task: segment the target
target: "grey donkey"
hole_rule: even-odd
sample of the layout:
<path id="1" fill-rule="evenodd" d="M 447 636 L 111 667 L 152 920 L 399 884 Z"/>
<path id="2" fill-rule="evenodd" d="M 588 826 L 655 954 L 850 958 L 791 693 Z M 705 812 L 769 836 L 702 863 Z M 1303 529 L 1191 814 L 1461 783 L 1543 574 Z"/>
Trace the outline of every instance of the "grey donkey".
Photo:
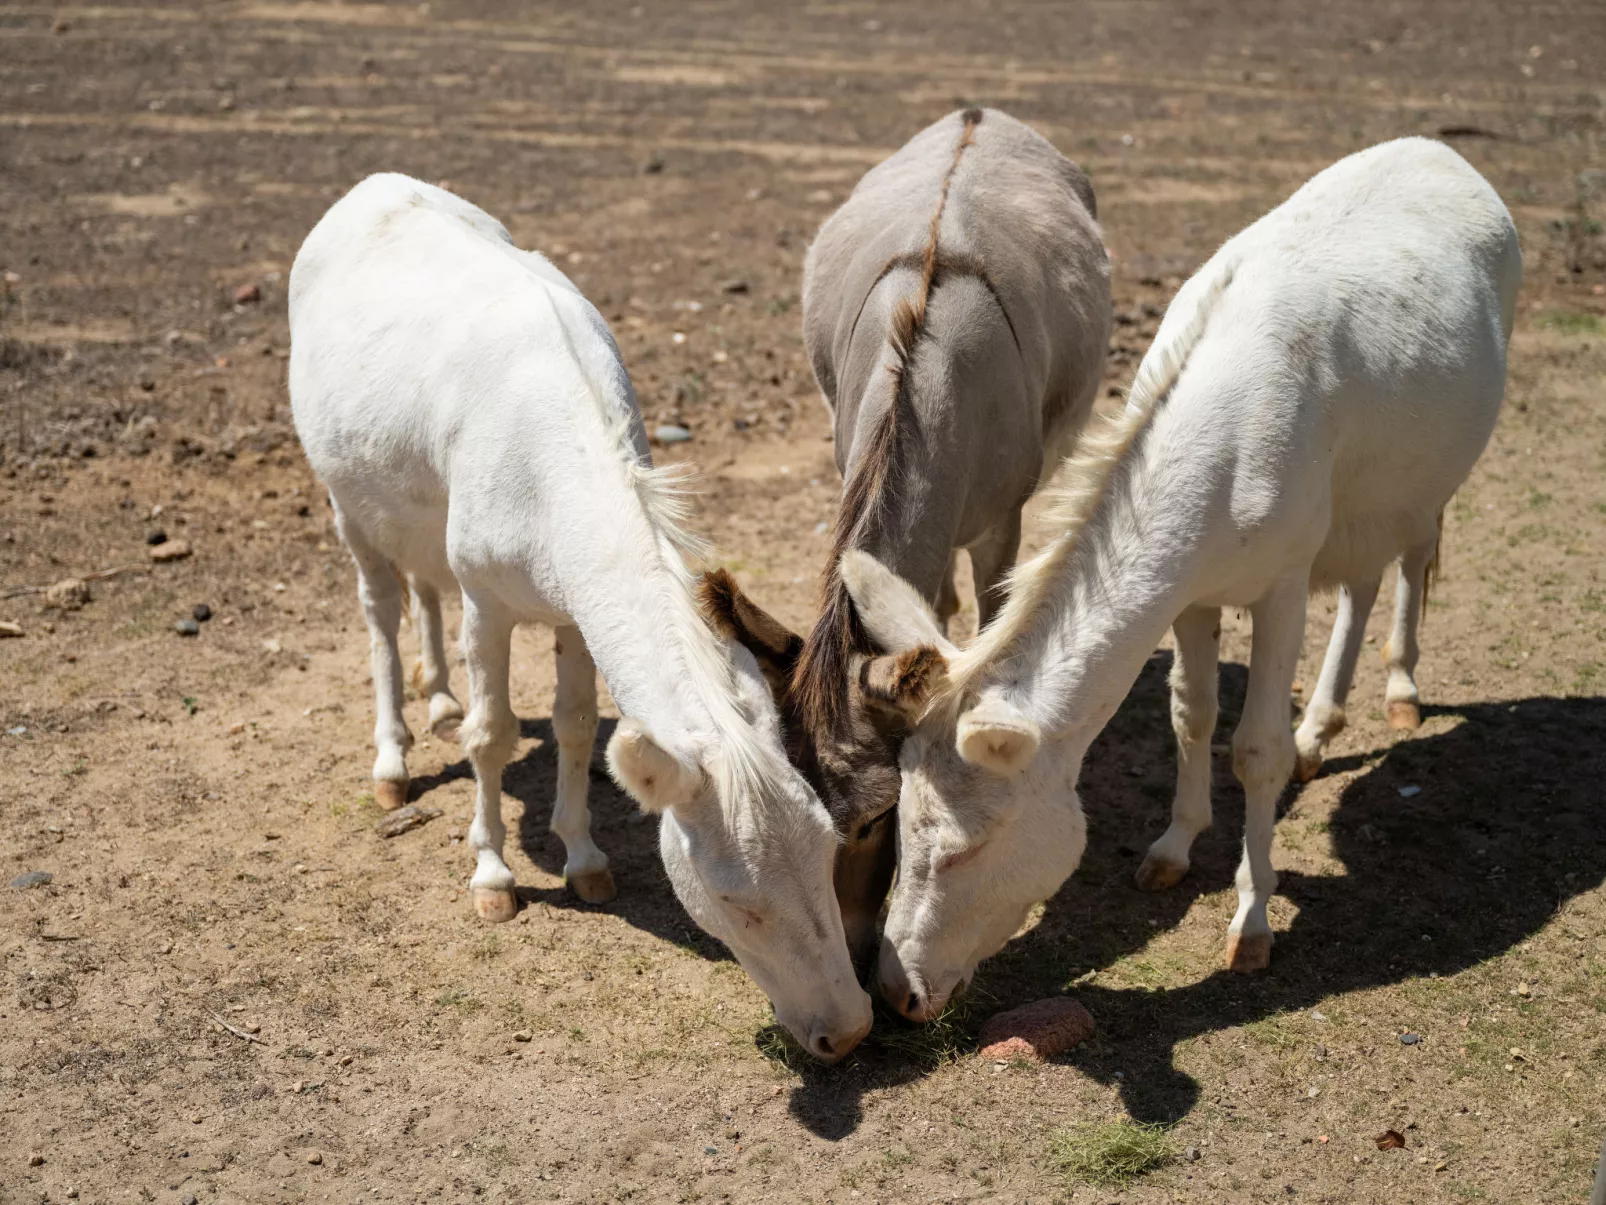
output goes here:
<path id="1" fill-rule="evenodd" d="M 864 176 L 846 202 L 824 223 L 805 260 L 803 334 L 816 378 L 834 418 L 836 462 L 845 482 L 822 584 L 821 614 L 805 639 L 793 634 L 754 604 L 724 570 L 705 577 L 701 599 L 710 622 L 754 652 L 778 698 L 789 755 L 824 801 L 843 840 L 836 862 L 835 885 L 850 946 L 858 956 L 870 951 L 895 864 L 893 810 L 900 788 L 898 753 L 931 667 L 920 652 L 884 656 L 866 636 L 837 570 L 844 552 L 861 548 L 917 586 L 945 621 L 958 609 L 953 574 L 958 549 L 968 550 L 983 625 L 1001 604 L 998 589 L 1018 554 L 1022 506 L 1052 471 L 1088 418 L 1100 380 L 1111 321 L 1109 270 L 1092 187 L 1081 170 L 1025 124 L 997 110 L 971 108 L 941 118 Z"/>

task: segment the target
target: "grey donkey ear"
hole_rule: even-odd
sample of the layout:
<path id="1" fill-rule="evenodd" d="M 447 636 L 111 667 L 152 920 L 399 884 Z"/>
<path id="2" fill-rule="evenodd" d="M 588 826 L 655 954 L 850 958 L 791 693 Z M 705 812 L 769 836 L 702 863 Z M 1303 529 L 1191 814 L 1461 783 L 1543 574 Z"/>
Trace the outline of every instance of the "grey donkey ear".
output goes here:
<path id="1" fill-rule="evenodd" d="M 851 549 L 840 558 L 839 573 L 867 633 L 884 650 L 896 654 L 925 644 L 949 659 L 958 651 L 947 639 L 932 609 L 913 586 L 867 553 Z"/>
<path id="2" fill-rule="evenodd" d="M 947 676 L 948 661 L 939 650 L 927 644 L 898 652 L 867 658 L 860 665 L 859 686 L 867 707 L 883 717 L 911 724 L 918 720 L 930 700 L 941 688 Z"/>
<path id="3" fill-rule="evenodd" d="M 758 606 L 745 594 L 728 571 L 721 569 L 703 573 L 697 589 L 699 606 L 705 619 L 713 630 L 724 638 L 738 642 L 753 655 L 774 698 L 779 702 L 791 681 L 792 673 L 803 646 L 803 640 Z"/>

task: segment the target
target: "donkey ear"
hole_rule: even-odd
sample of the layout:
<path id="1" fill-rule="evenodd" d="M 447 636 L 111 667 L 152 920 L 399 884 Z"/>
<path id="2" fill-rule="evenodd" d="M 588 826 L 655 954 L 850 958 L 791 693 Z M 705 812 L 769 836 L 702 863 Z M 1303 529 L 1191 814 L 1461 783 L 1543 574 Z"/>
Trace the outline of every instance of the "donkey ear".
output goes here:
<path id="1" fill-rule="evenodd" d="M 775 699 L 780 701 L 791 679 L 792 672 L 803 645 L 803 640 L 755 604 L 742 591 L 729 571 L 721 569 L 703 573 L 697 589 L 699 608 L 711 628 L 723 638 L 737 642 L 753 655 Z"/>
<path id="2" fill-rule="evenodd" d="M 986 698 L 960 716 L 957 728 L 956 743 L 959 754 L 967 762 L 1006 777 L 1012 776 L 1024 769 L 1035 757 L 1041 738 L 1039 726 L 1018 709 L 998 698 Z"/>
<path id="3" fill-rule="evenodd" d="M 948 665 L 945 656 L 933 646 L 923 645 L 902 652 L 867 658 L 861 663 L 859 681 L 861 696 L 873 712 L 911 724 L 918 720 L 927 703 L 941 687 L 946 678 Z"/>
<path id="4" fill-rule="evenodd" d="M 851 549 L 840 559 L 839 572 L 866 631 L 881 648 L 894 653 L 929 645 L 945 657 L 952 657 L 958 652 L 946 638 L 934 612 L 915 588 L 867 553 Z"/>
<path id="5" fill-rule="evenodd" d="M 683 806 L 691 802 L 701 784 L 701 770 L 686 765 L 659 745 L 640 722 L 627 718 L 620 721 L 607 747 L 607 762 L 614 780 L 648 812 L 660 813 L 671 807 Z"/>

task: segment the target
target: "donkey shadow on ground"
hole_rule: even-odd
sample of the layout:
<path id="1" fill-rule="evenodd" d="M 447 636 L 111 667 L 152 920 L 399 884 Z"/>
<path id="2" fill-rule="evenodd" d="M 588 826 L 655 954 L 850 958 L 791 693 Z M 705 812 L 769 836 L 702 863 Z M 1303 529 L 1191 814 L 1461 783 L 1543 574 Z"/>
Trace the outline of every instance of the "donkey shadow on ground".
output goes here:
<path id="1" fill-rule="evenodd" d="M 1606 776 L 1606 698 L 1537 698 L 1450 708 L 1424 707 L 1425 717 L 1454 716 L 1459 722 L 1446 732 L 1412 737 L 1361 756 L 1330 760 L 1322 774 L 1351 773 L 1329 823 L 1333 849 L 1345 871 L 1329 878 L 1282 871 L 1278 893 L 1300 907 L 1290 930 L 1278 934 L 1271 970 L 1251 977 L 1220 970 L 1182 988 L 1153 990 L 1071 986 L 1077 978 L 1142 950 L 1158 934 L 1177 927 L 1199 896 L 1232 889 L 1242 834 L 1242 795 L 1226 757 L 1215 758 L 1216 824 L 1196 841 L 1189 878 L 1167 893 L 1140 892 L 1131 874 L 1168 819 L 1175 763 L 1168 708 L 1169 653 L 1156 654 L 1089 755 L 1079 788 L 1089 827 L 1088 852 L 1035 927 L 981 967 L 976 988 L 988 997 L 981 1015 L 1068 990 L 1088 1007 L 1100 1025 L 1097 1038 L 1068 1059 L 1100 1083 L 1117 1085 L 1128 1113 L 1140 1120 L 1173 1123 L 1198 1104 L 1202 1087 L 1175 1064 L 1175 1047 L 1193 1037 L 1316 1005 L 1333 994 L 1460 972 L 1505 952 L 1546 926 L 1563 902 L 1606 881 L 1606 833 L 1599 825 L 1598 785 Z M 874 1033 L 861 1057 L 845 1070 L 807 1072 L 791 1103 L 794 1115 L 818 1135 L 838 1138 L 857 1128 L 864 1093 L 923 1075 L 924 1068 L 877 1051 Z M 1248 669 L 1222 665 L 1219 743 L 1228 742 L 1241 710 Z M 1231 903 L 1222 908 L 1212 956 L 1222 953 Z M 1279 807 L 1280 817 L 1299 807 L 1300 787 L 1291 786 Z"/>
<path id="2" fill-rule="evenodd" d="M 1127 1110 L 1138 1119 L 1171 1123 L 1187 1115 L 1200 1100 L 1201 1086 L 1175 1063 L 1175 1047 L 1191 1038 L 1316 1005 L 1331 995 L 1462 971 L 1503 953 L 1543 928 L 1563 902 L 1606 881 L 1606 832 L 1598 825 L 1598 784 L 1606 778 L 1606 698 L 1533 698 L 1512 702 L 1424 708 L 1424 717 L 1455 716 L 1451 729 L 1327 763 L 1322 774 L 1352 773 L 1330 821 L 1331 845 L 1345 872 L 1328 878 L 1281 870 L 1279 894 L 1300 907 L 1291 928 L 1279 934 L 1270 971 L 1250 977 L 1220 970 L 1183 988 L 1147 990 L 1072 985 L 1083 973 L 1109 967 L 1179 925 L 1199 897 L 1232 888 L 1242 830 L 1242 794 L 1225 757 L 1215 758 L 1215 825 L 1196 841 L 1189 878 L 1171 891 L 1145 894 L 1132 885 L 1132 872 L 1168 818 L 1176 758 L 1169 724 L 1168 653 L 1156 653 L 1089 754 L 1079 787 L 1090 834 L 1085 858 L 1032 930 L 982 965 L 974 992 L 984 998 L 969 1033 L 985 1014 L 1069 989 L 1093 1012 L 1100 1034 L 1073 1061 L 1099 1083 L 1117 1084 Z M 837 1068 L 813 1065 L 771 1027 L 756 1035 L 757 1048 L 799 1072 L 789 1111 L 812 1132 L 835 1140 L 858 1129 L 865 1094 L 922 1077 L 952 1052 L 951 1034 L 931 1040 L 879 1007 L 876 1027 L 863 1046 Z M 601 763 L 615 721 L 602 722 L 589 783 L 594 837 L 610 858 L 620 895 L 602 907 L 647 933 L 716 961 L 732 957 L 723 945 L 699 930 L 676 901 L 658 857 L 656 823 L 613 785 Z M 504 791 L 524 804 L 512 834 L 535 864 L 561 877 L 564 846 L 548 829 L 556 783 L 556 746 L 549 719 L 524 720 L 521 735 L 540 740 L 504 772 Z M 1228 742 L 1242 708 L 1248 669 L 1223 663 L 1217 743 Z M 590 910 L 563 887 L 544 889 L 520 886 L 521 905 Z M 416 782 L 420 790 L 473 773 L 464 760 Z M 1280 817 L 1300 807 L 1300 787 L 1290 786 L 1279 808 Z M 1222 908 L 1213 956 L 1223 948 L 1231 903 Z"/>

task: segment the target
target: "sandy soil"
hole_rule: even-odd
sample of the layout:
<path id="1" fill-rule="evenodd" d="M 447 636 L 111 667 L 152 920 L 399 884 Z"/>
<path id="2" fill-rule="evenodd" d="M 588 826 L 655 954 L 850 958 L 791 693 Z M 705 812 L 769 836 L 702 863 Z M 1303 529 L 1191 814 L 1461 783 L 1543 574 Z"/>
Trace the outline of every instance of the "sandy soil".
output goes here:
<path id="1" fill-rule="evenodd" d="M 1606 19 L 1596 4 L 1122 4 L 688 6 L 309 3 L 0 7 L 0 614 L 26 633 L 0 645 L 0 879 L 48 870 L 48 885 L 0 889 L 0 1201 L 580 1200 L 1578 1202 L 1606 1117 L 1606 840 L 1599 825 L 1606 766 L 1606 403 L 1606 159 L 1602 153 Z M 887 1022 L 843 1068 L 792 1067 L 778 1054 L 764 997 L 674 902 L 648 825 L 596 768 L 596 826 L 622 890 L 607 908 L 581 906 L 561 889 L 561 846 L 545 829 L 553 782 L 548 632 L 520 632 L 514 673 L 525 738 L 507 780 L 524 910 L 508 927 L 480 926 L 466 901 L 471 776 L 455 747 L 423 738 L 412 759 L 416 796 L 445 815 L 390 842 L 374 835 L 366 645 L 349 566 L 287 424 L 285 278 L 298 241 L 329 203 L 366 172 L 390 168 L 449 183 L 562 264 L 612 321 L 651 422 L 684 421 L 707 480 L 702 513 L 729 566 L 789 622 L 806 621 L 839 483 L 798 334 L 799 266 L 811 231 L 863 171 L 940 113 L 969 102 L 996 104 L 1033 123 L 1091 171 L 1117 270 L 1112 388 L 1130 374 L 1172 289 L 1223 239 L 1341 154 L 1403 133 L 1445 134 L 1496 184 L 1518 220 L 1528 262 L 1506 411 L 1488 454 L 1448 514 L 1445 571 L 1424 632 L 1425 726 L 1406 739 L 1386 730 L 1378 658 L 1365 658 L 1347 731 L 1322 777 L 1289 795 L 1277 835 L 1276 965 L 1252 980 L 1219 970 L 1241 809 L 1226 757 L 1216 767 L 1218 818 L 1182 887 L 1151 897 L 1129 885 L 1140 852 L 1163 825 L 1173 768 L 1160 649 L 1093 753 L 1083 784 L 1092 837 L 1083 868 L 978 979 L 978 1014 L 1070 989 L 1099 1019 L 1096 1039 L 1046 1067 L 999 1065 Z M 1167 1123 L 1184 1158 L 1120 1192 L 1062 1180 L 1047 1156 L 1054 1128 L 1117 1115 Z M 71 611 L 8 589 L 129 565 Z M 1242 703 L 1248 625 L 1232 617 L 1223 656 L 1223 743 Z M 157 529 L 194 546 L 189 560 L 150 566 L 145 541 Z M 1332 608 L 1315 606 L 1301 683 L 1313 683 Z M 193 639 L 172 630 L 202 601 L 215 613 Z M 1373 1136 L 1392 1126 L 1407 1148 L 1379 1152 Z"/>

